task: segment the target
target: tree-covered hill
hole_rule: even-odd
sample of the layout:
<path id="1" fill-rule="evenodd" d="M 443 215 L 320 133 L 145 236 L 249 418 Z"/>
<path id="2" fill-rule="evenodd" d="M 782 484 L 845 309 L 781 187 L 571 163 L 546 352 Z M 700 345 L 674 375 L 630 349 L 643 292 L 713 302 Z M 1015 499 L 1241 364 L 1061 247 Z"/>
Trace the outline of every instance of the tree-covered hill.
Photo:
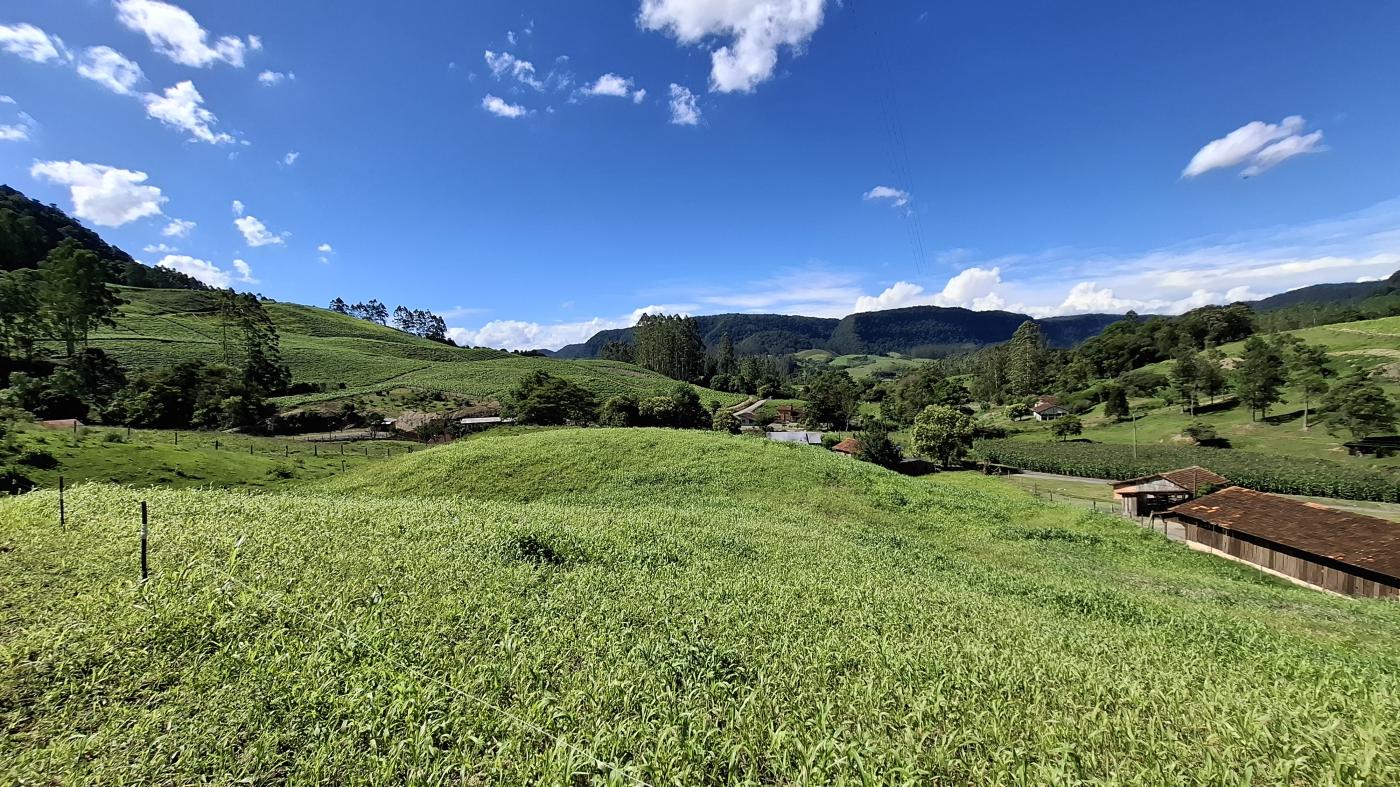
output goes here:
<path id="1" fill-rule="evenodd" d="M 824 345 L 839 321 L 835 319 L 790 315 L 728 313 L 695 317 L 707 349 L 717 350 L 727 333 L 735 345 L 735 352 L 740 355 L 775 355 L 786 354 Z M 553 353 L 554 357 L 565 359 L 585 359 L 598 357 L 603 347 L 612 342 L 632 343 L 634 336 L 633 327 L 600 331 L 585 342 L 568 345 Z"/>
<path id="2" fill-rule="evenodd" d="M 1381 281 L 1333 283 L 1319 284 L 1293 290 L 1268 297 L 1251 303 L 1251 307 L 1262 312 L 1303 305 L 1346 305 L 1359 303 L 1368 299 L 1400 292 L 1400 270 Z"/>
<path id="3" fill-rule="evenodd" d="M 43 204 L 6 185 L 0 185 L 0 270 L 6 271 L 36 267 L 54 249 L 66 240 L 74 240 L 84 249 L 96 253 L 108 268 L 108 281 L 129 286 L 153 288 L 208 289 L 206 285 L 191 277 L 173 270 L 145 265 L 135 260 L 123 250 L 107 243 L 95 232 L 83 226 L 55 206 Z"/>

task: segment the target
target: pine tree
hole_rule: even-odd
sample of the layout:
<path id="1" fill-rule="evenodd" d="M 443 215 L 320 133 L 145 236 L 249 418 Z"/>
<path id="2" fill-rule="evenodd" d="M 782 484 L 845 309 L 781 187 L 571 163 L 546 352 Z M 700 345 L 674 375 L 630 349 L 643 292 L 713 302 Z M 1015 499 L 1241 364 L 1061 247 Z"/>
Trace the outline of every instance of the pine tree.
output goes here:
<path id="1" fill-rule="evenodd" d="M 1256 412 L 1267 416 L 1268 408 L 1282 399 L 1280 392 L 1285 379 L 1283 359 L 1276 348 L 1259 337 L 1250 337 L 1245 343 L 1240 362 L 1235 371 L 1235 389 L 1239 398 L 1251 410 L 1251 419 L 1255 420 Z"/>
<path id="2" fill-rule="evenodd" d="M 1010 392 L 1013 396 L 1024 396 L 1042 393 L 1049 357 L 1048 347 L 1038 324 L 1032 321 L 1025 321 L 1013 334 L 1007 345 L 1008 354 L 1006 371 Z"/>
<path id="3" fill-rule="evenodd" d="M 1309 418 L 1312 400 L 1327 393 L 1329 386 L 1325 378 L 1329 372 L 1327 351 L 1324 346 L 1299 343 L 1291 347 L 1288 353 L 1288 366 L 1291 382 L 1304 394 L 1303 431 L 1310 430 Z"/>

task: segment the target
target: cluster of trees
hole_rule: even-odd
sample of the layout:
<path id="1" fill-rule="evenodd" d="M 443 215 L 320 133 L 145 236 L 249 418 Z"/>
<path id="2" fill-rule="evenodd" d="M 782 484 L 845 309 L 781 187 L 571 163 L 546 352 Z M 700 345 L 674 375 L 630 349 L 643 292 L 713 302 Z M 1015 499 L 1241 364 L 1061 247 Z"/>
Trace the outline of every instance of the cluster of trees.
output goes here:
<path id="1" fill-rule="evenodd" d="M 220 323 L 220 359 L 189 362 L 132 374 L 100 349 L 89 347 L 89 335 L 100 326 L 113 325 L 120 300 L 104 278 L 105 265 L 97 254 L 71 239 L 54 247 L 36 269 L 21 269 L 0 273 L 0 381 L 4 386 L 2 406 L 16 407 L 45 418 L 69 417 L 135 426 L 263 429 L 274 411 L 267 399 L 284 391 L 290 383 L 290 372 L 282 362 L 278 332 L 256 295 L 223 290 L 213 294 Z M 45 340 L 61 343 L 65 352 L 60 360 L 49 359 L 41 346 Z"/>
<path id="2" fill-rule="evenodd" d="M 708 408 L 703 405 L 695 388 L 685 383 L 678 383 L 671 393 L 643 398 L 627 395 L 612 396 L 601 404 L 590 391 L 572 382 L 540 370 L 527 374 L 503 400 L 503 413 L 520 423 L 533 425 L 596 424 L 619 427 L 653 426 L 675 428 L 713 428 L 738 433 L 738 422 L 731 413 L 720 410 L 718 402 L 711 402 Z M 732 425 L 722 415 L 734 420 Z"/>
<path id="3" fill-rule="evenodd" d="M 691 316 L 663 315 L 642 315 L 632 332 L 633 341 L 611 340 L 599 349 L 597 358 L 638 364 L 668 377 L 726 392 L 747 393 L 770 397 L 782 397 L 795 367 L 790 356 L 756 355 L 739 355 L 728 333 L 722 335 L 717 352 L 707 352 L 698 321 Z"/>
<path id="4" fill-rule="evenodd" d="M 447 336 L 447 326 L 443 318 L 427 310 L 413 309 L 400 305 L 394 309 L 392 316 L 392 325 L 398 330 L 435 341 L 446 343 L 453 343 Z M 375 298 L 363 303 L 350 304 L 338 297 L 331 301 L 328 308 L 334 312 L 356 317 L 376 324 L 386 326 L 390 324 L 390 315 L 388 307 Z"/>

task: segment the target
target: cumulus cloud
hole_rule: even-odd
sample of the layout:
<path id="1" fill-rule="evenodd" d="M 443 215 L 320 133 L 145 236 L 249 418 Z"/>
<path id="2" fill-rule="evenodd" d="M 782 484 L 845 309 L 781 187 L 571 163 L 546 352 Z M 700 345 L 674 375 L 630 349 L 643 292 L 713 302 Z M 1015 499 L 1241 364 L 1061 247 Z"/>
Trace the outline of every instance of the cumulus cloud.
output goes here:
<path id="1" fill-rule="evenodd" d="M 1278 124 L 1253 121 L 1202 147 L 1183 170 L 1182 177 L 1193 178 L 1215 169 L 1235 167 L 1250 161 L 1250 165 L 1240 173 L 1247 178 L 1261 173 L 1292 157 L 1321 150 L 1322 131 L 1318 131 L 1305 135 L 1299 135 L 1306 123 L 1303 117 L 1294 115 L 1285 118 Z"/>
<path id="2" fill-rule="evenodd" d="M 95 82 L 120 95 L 132 95 L 134 87 L 145 78 L 140 66 L 112 48 L 104 46 L 97 46 L 86 49 L 78 61 L 77 72 L 82 76 Z"/>
<path id="3" fill-rule="evenodd" d="M 329 263 L 330 259 L 330 256 L 334 254 L 334 250 L 330 243 L 321 243 L 316 250 L 320 254 L 319 261 L 322 263 Z"/>
<path id="4" fill-rule="evenodd" d="M 931 305 L 945 307 L 959 307 L 977 310 L 991 310 L 1004 308 L 1007 304 L 997 292 L 1001 282 L 1001 268 L 970 267 L 950 277 L 940 292 L 930 294 L 919 284 L 903 281 L 897 282 L 875 296 L 862 296 L 856 300 L 853 312 L 863 312 L 922 305 Z"/>
<path id="5" fill-rule="evenodd" d="M 271 245 L 283 245 L 284 238 L 273 233 L 256 217 L 249 215 L 242 215 L 234 220 L 234 224 L 243 236 L 247 245 L 251 247 L 259 247 Z"/>
<path id="6" fill-rule="evenodd" d="M 587 95 L 598 96 L 627 97 L 633 93 L 633 80 L 613 73 L 608 73 L 599 77 L 593 84 L 583 88 L 582 92 Z"/>
<path id="7" fill-rule="evenodd" d="M 711 51 L 710 90 L 718 92 L 750 92 L 773 76 L 780 48 L 785 47 L 792 53 L 800 53 L 805 44 L 822 24 L 825 0 L 661 0 L 642 0 L 638 21 L 644 29 L 663 32 L 685 45 L 697 44 L 712 38 L 727 39 L 728 43 Z"/>
<path id="8" fill-rule="evenodd" d="M 251 35 L 246 42 L 236 36 L 224 35 L 209 43 L 210 35 L 189 12 L 177 6 L 157 0 L 115 0 L 118 21 L 127 28 L 145 35 L 155 51 L 182 65 L 204 68 L 220 61 L 236 67 L 243 68 L 246 50 L 261 50 L 261 40 Z"/>
<path id="9" fill-rule="evenodd" d="M 285 166 L 291 166 L 296 162 L 300 155 L 299 151 L 290 151 L 284 155 L 282 161 Z"/>
<path id="10" fill-rule="evenodd" d="M 72 57 L 58 37 L 49 35 L 41 29 L 31 24 L 24 23 L 13 25 L 0 25 L 0 49 L 33 62 L 44 63 L 54 60 L 66 60 Z"/>
<path id="11" fill-rule="evenodd" d="M 166 254 L 180 251 L 177 247 L 170 246 L 163 242 L 156 244 L 147 244 L 143 249 L 144 252 L 153 254 L 158 253 Z"/>
<path id="12" fill-rule="evenodd" d="M 863 199 L 867 201 L 882 200 L 889 200 L 894 207 L 903 207 L 909 203 L 911 196 L 908 192 L 891 187 L 880 185 L 863 194 Z"/>
<path id="13" fill-rule="evenodd" d="M 519 59 L 510 53 L 506 52 L 497 53 L 490 50 L 485 50 L 484 59 L 493 76 L 498 80 L 508 76 L 536 90 L 544 90 L 544 84 L 536 75 L 536 69 L 531 62 Z"/>
<path id="14" fill-rule="evenodd" d="M 195 140 L 213 144 L 229 144 L 235 139 L 227 133 L 215 131 L 214 127 L 218 121 L 214 113 L 203 106 L 203 98 L 191 81 L 185 80 L 165 90 L 163 94 L 146 93 L 142 98 L 148 116 L 170 127 L 185 131 Z"/>
<path id="15" fill-rule="evenodd" d="M 161 235 L 165 237 L 177 237 L 181 238 L 185 237 L 197 226 L 196 222 L 177 218 L 173 218 L 161 231 Z"/>
<path id="16" fill-rule="evenodd" d="M 118 227 L 141 218 L 161 214 L 163 205 L 168 199 L 162 195 L 160 188 L 146 184 L 148 174 L 110 166 L 72 161 L 35 162 L 30 171 L 31 176 L 69 187 L 74 214 L 79 218 L 91 221 L 99 226 Z"/>
<path id="17" fill-rule="evenodd" d="M 257 279 L 253 278 L 251 269 L 248 263 L 241 259 L 236 259 L 232 261 L 232 266 L 238 274 L 238 281 L 245 283 L 254 284 L 258 283 Z"/>
<path id="18" fill-rule="evenodd" d="M 231 209 L 235 216 L 242 216 L 245 211 L 245 205 L 239 200 L 236 199 L 231 202 Z"/>
<path id="19" fill-rule="evenodd" d="M 530 112 L 523 106 L 516 104 L 512 104 L 503 99 L 488 93 L 482 100 L 482 107 L 493 114 L 504 118 L 518 118 L 526 115 Z"/>
<path id="20" fill-rule="evenodd" d="M 258 74 L 257 81 L 264 86 L 271 87 L 276 86 L 285 81 L 294 81 L 296 78 L 295 74 L 290 72 L 278 72 L 266 70 Z"/>
<path id="21" fill-rule="evenodd" d="M 701 115 L 697 102 L 697 98 L 687 87 L 674 83 L 670 83 L 670 101 L 671 123 L 679 125 L 698 125 Z"/>

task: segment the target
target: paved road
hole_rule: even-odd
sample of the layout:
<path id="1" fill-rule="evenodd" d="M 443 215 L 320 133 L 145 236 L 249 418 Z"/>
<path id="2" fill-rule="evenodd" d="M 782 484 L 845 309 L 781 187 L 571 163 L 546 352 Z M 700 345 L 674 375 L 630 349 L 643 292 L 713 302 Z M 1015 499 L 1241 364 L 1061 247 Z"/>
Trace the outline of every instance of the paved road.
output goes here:
<path id="1" fill-rule="evenodd" d="M 733 412 L 736 417 L 741 415 L 753 413 L 769 401 L 769 399 L 764 398 Z"/>

